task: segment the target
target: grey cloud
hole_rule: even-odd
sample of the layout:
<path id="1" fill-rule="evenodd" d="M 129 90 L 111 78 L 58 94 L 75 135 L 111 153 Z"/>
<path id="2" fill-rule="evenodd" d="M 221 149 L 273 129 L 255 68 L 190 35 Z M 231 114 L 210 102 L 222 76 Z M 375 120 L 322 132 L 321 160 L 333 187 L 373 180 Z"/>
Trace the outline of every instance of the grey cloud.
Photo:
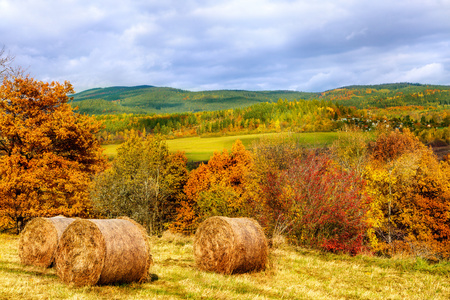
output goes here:
<path id="1" fill-rule="evenodd" d="M 0 3 L 0 44 L 4 44 L 16 57 L 16 63 L 28 67 L 34 77 L 44 80 L 71 80 L 77 91 L 98 86 L 148 84 L 196 90 L 205 88 L 250 89 L 293 89 L 309 91 L 319 91 L 349 84 L 368 84 L 417 80 L 429 83 L 450 84 L 450 72 L 448 48 L 450 41 L 450 4 L 447 0 L 379 1 L 354 0 L 300 1 L 249 0 L 213 1 L 203 0 L 173 1 L 50 1 L 44 6 L 35 1 L 6 0 Z"/>

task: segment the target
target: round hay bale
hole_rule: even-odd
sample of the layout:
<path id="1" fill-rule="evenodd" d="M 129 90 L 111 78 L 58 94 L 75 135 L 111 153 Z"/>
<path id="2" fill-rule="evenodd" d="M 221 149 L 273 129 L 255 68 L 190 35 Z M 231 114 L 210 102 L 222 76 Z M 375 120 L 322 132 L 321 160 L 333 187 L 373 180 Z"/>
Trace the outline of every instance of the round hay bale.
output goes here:
<path id="1" fill-rule="evenodd" d="M 53 264 L 55 254 L 59 240 L 67 226 L 72 223 L 74 219 L 61 216 L 49 218 L 38 217 L 27 223 L 19 238 L 19 247 L 18 252 L 20 260 L 22 264 L 39 266 L 42 267 L 51 267 Z"/>
<path id="2" fill-rule="evenodd" d="M 268 258 L 268 244 L 264 233 L 260 225 L 254 219 L 244 218 L 212 217 L 200 224 L 195 234 L 194 245 L 194 255 L 197 267 L 203 270 L 226 274 L 241 273 L 263 270 L 266 266 Z"/>
<path id="3" fill-rule="evenodd" d="M 117 283 L 140 282 L 145 281 L 148 277 L 152 259 L 150 253 L 150 245 L 145 229 L 133 220 L 126 218 L 99 220 L 92 219 L 88 220 L 77 220 L 70 224 L 60 239 L 55 259 L 57 276 L 64 282 L 73 284 L 77 286 Z"/>

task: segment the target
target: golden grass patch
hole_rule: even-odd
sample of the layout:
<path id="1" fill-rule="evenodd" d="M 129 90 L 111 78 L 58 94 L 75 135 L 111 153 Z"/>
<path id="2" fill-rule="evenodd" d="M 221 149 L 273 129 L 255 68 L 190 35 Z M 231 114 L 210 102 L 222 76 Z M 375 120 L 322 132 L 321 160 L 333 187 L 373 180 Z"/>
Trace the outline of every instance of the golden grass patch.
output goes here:
<path id="1" fill-rule="evenodd" d="M 16 300 L 29 299 L 205 299 L 429 299 L 450 299 L 449 264 L 444 262 L 436 265 L 429 265 L 430 272 L 413 269 L 415 260 L 396 260 L 362 255 L 354 257 L 343 255 L 330 255 L 317 251 L 285 245 L 270 251 L 268 266 L 264 271 L 230 275 L 202 271 L 196 268 L 193 253 L 193 242 L 188 239 L 183 243 L 170 242 L 163 238 L 151 237 L 152 253 L 155 263 L 151 269 L 151 281 L 140 283 L 134 282 L 129 284 L 78 287 L 65 284 L 58 279 L 54 269 L 21 265 L 18 256 L 18 236 L 0 233 L 0 299 Z M 433 270 L 441 268 L 439 272 Z"/>

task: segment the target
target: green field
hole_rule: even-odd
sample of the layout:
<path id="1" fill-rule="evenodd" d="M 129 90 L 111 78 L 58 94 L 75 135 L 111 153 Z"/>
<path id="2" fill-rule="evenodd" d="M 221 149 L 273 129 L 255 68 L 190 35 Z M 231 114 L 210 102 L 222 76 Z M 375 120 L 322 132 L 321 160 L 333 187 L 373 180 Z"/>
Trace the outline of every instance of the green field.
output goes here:
<path id="1" fill-rule="evenodd" d="M 450 299 L 449 264 L 445 263 L 431 265 L 421 259 L 389 259 L 360 255 L 353 257 L 342 255 L 328 254 L 282 244 L 270 250 L 268 267 L 265 271 L 247 274 L 233 275 L 224 275 L 201 271 L 196 268 L 193 253 L 193 244 L 191 238 L 171 234 L 150 238 L 154 265 L 150 270 L 152 282 L 80 287 L 65 284 L 59 280 L 54 269 L 21 265 L 18 256 L 18 237 L 13 235 L 0 234 L 0 300 L 47 299 L 237 299 Z"/>
<path id="2" fill-rule="evenodd" d="M 277 135 L 280 133 L 267 133 L 263 134 L 254 134 L 217 137 L 196 137 L 167 140 L 168 147 L 171 152 L 180 151 L 184 151 L 189 161 L 204 161 L 209 159 L 215 151 L 231 150 L 232 146 L 237 139 L 241 140 L 245 147 L 248 149 L 254 141 L 266 137 L 272 137 Z M 327 145 L 337 138 L 337 132 L 315 132 L 313 133 L 297 133 L 293 134 L 300 144 L 316 146 L 319 145 Z M 116 156 L 119 145 L 115 144 L 116 145 L 104 145 L 105 153 L 108 157 L 112 158 Z"/>

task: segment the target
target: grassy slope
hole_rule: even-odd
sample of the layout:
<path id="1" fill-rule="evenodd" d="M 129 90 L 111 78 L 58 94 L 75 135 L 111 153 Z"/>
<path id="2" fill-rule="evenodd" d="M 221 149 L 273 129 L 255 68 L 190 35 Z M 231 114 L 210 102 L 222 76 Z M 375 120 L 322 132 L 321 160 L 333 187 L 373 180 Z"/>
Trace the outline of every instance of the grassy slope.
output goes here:
<path id="1" fill-rule="evenodd" d="M 270 251 L 270 262 L 266 271 L 258 273 L 226 276 L 197 270 L 193 258 L 192 240 L 168 234 L 161 238 L 151 237 L 152 251 L 155 263 L 151 270 L 153 281 L 140 284 L 135 283 L 123 285 L 84 287 L 78 288 L 62 283 L 55 274 L 55 270 L 21 265 L 17 254 L 18 236 L 0 234 L 0 299 L 158 299 L 450 299 L 449 265 L 439 265 L 431 266 L 422 261 L 385 259 L 362 256 L 353 257 L 327 254 L 284 245 Z"/>
<path id="2" fill-rule="evenodd" d="M 184 151 L 189 161 L 203 161 L 208 160 L 215 151 L 231 150 L 232 145 L 237 139 L 241 140 L 246 148 L 250 147 L 252 142 L 264 137 L 268 137 L 278 134 L 276 133 L 270 133 L 268 134 L 255 134 L 230 136 L 203 138 L 205 137 L 196 137 L 168 140 L 167 143 L 170 151 Z M 329 144 L 338 137 L 336 132 L 318 132 L 316 133 L 301 133 L 295 134 L 300 143 L 307 145 L 318 145 Z M 117 153 L 117 147 L 120 145 L 104 145 L 105 153 L 108 157 L 114 157 Z"/>

